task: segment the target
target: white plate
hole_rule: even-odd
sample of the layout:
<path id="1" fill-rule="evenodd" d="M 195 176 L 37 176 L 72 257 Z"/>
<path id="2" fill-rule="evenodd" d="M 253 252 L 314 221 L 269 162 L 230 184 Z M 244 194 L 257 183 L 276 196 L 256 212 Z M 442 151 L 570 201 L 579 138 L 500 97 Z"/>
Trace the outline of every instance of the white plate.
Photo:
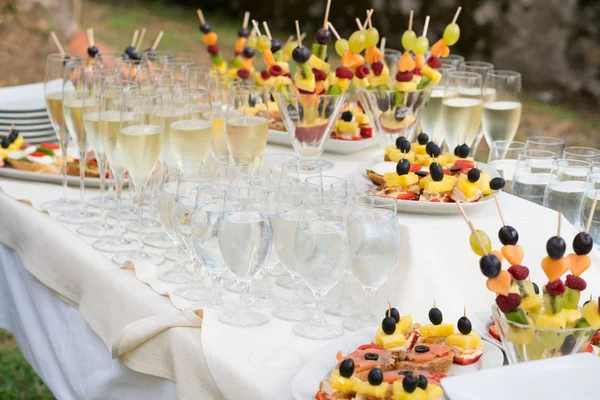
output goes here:
<path id="1" fill-rule="evenodd" d="M 3 112 L 13 112 L 37 110 L 45 110 L 44 87 L 44 82 L 40 83 L 9 87 L 0 89 L 0 110 Z"/>
<path id="2" fill-rule="evenodd" d="M 0 129 L 6 130 L 10 128 L 13 122 L 15 123 L 15 128 L 20 130 L 21 129 L 25 129 L 30 126 L 39 125 L 51 125 L 51 121 L 46 117 L 39 117 L 28 119 L 21 120 L 5 119 L 1 119 L 2 117 L 0 114 Z"/>
<path id="3" fill-rule="evenodd" d="M 62 184 L 62 174 L 51 174 L 41 173 L 19 170 L 9 167 L 0 168 L 0 177 L 16 179 L 28 181 L 33 181 L 57 184 Z M 87 187 L 100 188 L 100 178 L 95 178 L 85 177 L 85 186 Z M 80 178 L 75 176 L 67 175 L 68 186 L 79 186 Z M 112 184 L 113 180 L 111 179 L 105 179 L 107 184 Z M 124 184 L 125 187 L 126 182 Z"/>
<path id="4" fill-rule="evenodd" d="M 370 328 L 360 331 L 347 333 L 339 339 L 333 341 L 313 355 L 300 370 L 293 380 L 291 387 L 291 393 L 295 400 L 313 400 L 316 392 L 318 391 L 320 382 L 327 377 L 336 364 L 336 353 L 341 350 L 344 355 L 354 351 L 363 344 L 370 343 L 375 335 L 375 328 Z M 499 349 L 484 341 L 483 340 L 484 352 L 479 361 L 474 364 L 468 366 L 464 366 L 453 364 L 449 372 L 453 376 L 466 374 L 485 369 L 501 367 L 504 362 L 504 358 L 503 354 Z"/>
<path id="5" fill-rule="evenodd" d="M 600 368 L 600 357 L 585 353 L 571 356 L 561 357 L 512 365 L 502 368 L 470 375 L 445 378 L 440 382 L 447 396 L 453 400 L 504 400 L 557 399 L 590 400 L 599 398 L 600 386 L 598 375 Z"/>
<path id="6" fill-rule="evenodd" d="M 461 214 L 455 203 L 437 203 L 414 201 L 398 200 L 397 210 L 399 213 L 418 214 L 447 215 Z M 371 161 L 362 162 L 358 167 L 356 173 L 357 179 L 362 184 L 366 183 L 375 186 L 365 172 L 380 161 Z M 485 196 L 477 202 L 473 203 L 462 203 L 462 207 L 466 211 L 480 210 L 492 205 L 494 202 L 492 196 Z M 482 163 L 478 163 L 479 169 L 490 174 L 492 178 L 499 176 L 497 170 L 486 164 Z"/>
<path id="7" fill-rule="evenodd" d="M 341 140 L 328 138 L 324 146 L 324 151 L 331 153 L 342 154 L 351 154 L 369 148 L 378 144 L 376 138 L 364 139 L 355 141 Z M 268 135 L 268 143 L 291 146 L 291 140 L 287 132 L 273 130 L 269 130 Z"/>

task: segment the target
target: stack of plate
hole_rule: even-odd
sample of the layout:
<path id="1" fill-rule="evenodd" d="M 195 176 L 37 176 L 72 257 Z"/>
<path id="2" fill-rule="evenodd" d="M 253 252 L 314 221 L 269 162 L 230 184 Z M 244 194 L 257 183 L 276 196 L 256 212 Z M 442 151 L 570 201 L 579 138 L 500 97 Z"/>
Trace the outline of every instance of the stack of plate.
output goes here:
<path id="1" fill-rule="evenodd" d="M 13 121 L 16 129 L 20 131 L 25 141 L 35 145 L 45 142 L 57 142 L 57 137 L 49 119 L 45 104 L 44 93 L 44 83 L 34 84 L 4 88 L 0 88 L 0 139 L 8 134 Z"/>

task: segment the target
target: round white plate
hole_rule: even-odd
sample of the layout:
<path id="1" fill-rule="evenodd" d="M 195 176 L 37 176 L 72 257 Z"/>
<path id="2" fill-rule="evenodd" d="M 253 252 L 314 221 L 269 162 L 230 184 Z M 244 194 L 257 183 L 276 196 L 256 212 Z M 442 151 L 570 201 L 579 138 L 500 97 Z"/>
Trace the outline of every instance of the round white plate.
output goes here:
<path id="1" fill-rule="evenodd" d="M 402 200 L 398 200 L 397 210 L 399 213 L 418 214 L 451 215 L 460 214 L 460 211 L 455 203 L 438 203 L 414 201 Z M 366 170 L 370 169 L 380 161 L 371 161 L 362 162 L 358 167 L 356 173 L 357 179 L 362 184 L 367 183 L 375 186 L 366 173 Z M 460 203 L 465 211 L 470 211 L 484 208 L 489 205 L 494 203 L 492 196 L 485 196 L 477 202 L 471 203 Z M 489 173 L 492 178 L 500 176 L 496 169 L 484 163 L 478 163 L 478 168 L 482 171 Z"/>
<path id="2" fill-rule="evenodd" d="M 291 393 L 295 400 L 313 400 L 316 392 L 318 391 L 320 382 L 327 377 L 336 364 L 335 354 L 340 350 L 344 355 L 352 352 L 360 346 L 371 342 L 375 334 L 375 328 L 369 328 L 361 331 L 347 333 L 342 337 L 331 342 L 312 356 L 300 370 L 293 380 L 291 387 Z M 472 365 L 464 366 L 453 364 L 449 372 L 453 376 L 462 375 L 481 370 L 500 367 L 504 365 L 504 357 L 502 352 L 496 347 L 482 340 L 484 348 L 484 352 L 480 360 Z"/>
<path id="3" fill-rule="evenodd" d="M 339 154 L 351 154 L 374 146 L 378 144 L 376 138 L 365 139 L 354 141 L 334 139 L 328 138 L 325 143 L 324 148 L 324 152 Z M 268 134 L 268 143 L 291 146 L 291 140 L 287 132 L 269 129 Z"/>

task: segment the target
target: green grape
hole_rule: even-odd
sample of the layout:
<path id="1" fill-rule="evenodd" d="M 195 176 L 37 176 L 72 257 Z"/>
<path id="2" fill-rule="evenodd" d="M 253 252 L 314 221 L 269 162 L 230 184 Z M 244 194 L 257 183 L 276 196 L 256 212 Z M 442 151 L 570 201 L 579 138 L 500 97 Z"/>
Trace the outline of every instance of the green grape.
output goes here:
<path id="1" fill-rule="evenodd" d="M 344 53 L 349 47 L 348 41 L 345 39 L 340 39 L 335 42 L 335 48 L 336 52 L 340 57 L 343 56 Z"/>
<path id="2" fill-rule="evenodd" d="M 421 36 L 416 40 L 415 47 L 413 51 L 417 54 L 425 54 L 429 48 L 429 42 L 427 38 L 423 36 Z"/>
<path id="3" fill-rule="evenodd" d="M 257 49 L 261 52 L 263 52 L 271 48 L 271 42 L 267 36 L 263 35 L 262 35 L 258 38 L 257 45 Z"/>
<path id="4" fill-rule="evenodd" d="M 455 44 L 459 39 L 460 35 L 460 29 L 457 23 L 452 23 L 448 25 L 447 25 L 444 31 L 443 36 L 443 40 L 446 45 L 451 46 Z"/>
<path id="5" fill-rule="evenodd" d="M 283 51 L 285 55 L 291 56 L 292 53 L 295 47 L 297 47 L 297 42 L 291 41 L 284 46 Z"/>
<path id="6" fill-rule="evenodd" d="M 256 48 L 257 43 L 257 39 L 255 35 L 252 35 L 247 39 L 246 46 L 252 48 Z"/>
<path id="7" fill-rule="evenodd" d="M 352 53 L 360 53 L 365 47 L 365 40 L 366 40 L 364 31 L 355 31 L 349 38 L 348 40 L 349 48 Z"/>
<path id="8" fill-rule="evenodd" d="M 414 31 L 410 30 L 408 30 L 403 33 L 402 38 L 402 44 L 405 49 L 405 50 L 410 51 L 414 50 L 416 43 L 417 37 Z"/>
<path id="9" fill-rule="evenodd" d="M 365 47 L 368 48 L 374 46 L 376 46 L 379 41 L 379 33 L 377 29 L 375 28 L 371 28 L 366 31 L 365 36 Z"/>
<path id="10" fill-rule="evenodd" d="M 476 237 L 474 233 L 471 233 L 469 240 L 470 245 L 472 249 L 477 255 L 482 256 L 485 254 L 482 250 Z M 490 253 L 492 249 L 492 245 L 490 240 L 486 233 L 480 230 L 477 230 L 478 235 L 482 242 L 485 249 L 487 253 Z"/>

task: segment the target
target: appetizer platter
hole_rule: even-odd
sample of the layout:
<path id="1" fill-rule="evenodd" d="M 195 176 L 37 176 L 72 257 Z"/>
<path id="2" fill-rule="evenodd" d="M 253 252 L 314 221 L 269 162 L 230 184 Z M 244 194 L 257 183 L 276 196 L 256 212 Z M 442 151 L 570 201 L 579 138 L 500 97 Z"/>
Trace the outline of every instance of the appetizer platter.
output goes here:
<path id="1" fill-rule="evenodd" d="M 376 329 L 369 329 L 352 333 L 329 345 L 305 365 L 292 382 L 292 393 L 296 400 L 361 399 L 439 399 L 443 396 L 440 382 L 444 377 L 460 375 L 484 369 L 502 366 L 504 359 L 501 351 L 496 347 L 481 340 L 479 334 L 472 330 L 470 320 L 465 315 L 459 319 L 456 326 L 451 323 L 443 323 L 443 313 L 434 305 L 429 314 L 430 324 L 421 325 L 413 321 L 410 314 L 401 316 L 396 308 L 389 307 L 381 324 Z"/>

